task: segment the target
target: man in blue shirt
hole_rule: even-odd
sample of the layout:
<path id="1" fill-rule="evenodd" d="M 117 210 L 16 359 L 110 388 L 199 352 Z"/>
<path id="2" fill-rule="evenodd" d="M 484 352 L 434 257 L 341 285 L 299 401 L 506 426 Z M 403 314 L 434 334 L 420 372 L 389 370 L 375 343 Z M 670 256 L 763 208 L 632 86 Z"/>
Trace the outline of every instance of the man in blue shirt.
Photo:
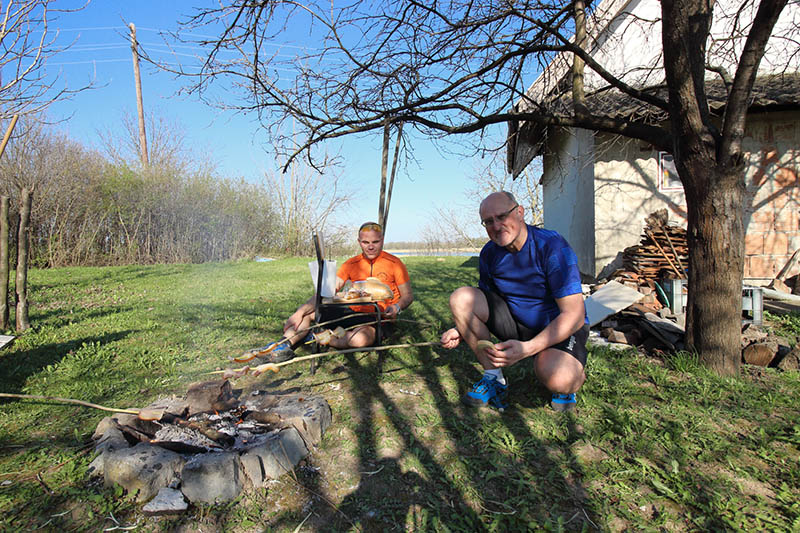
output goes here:
<path id="1" fill-rule="evenodd" d="M 551 406 L 558 411 L 572 410 L 576 403 L 575 394 L 585 381 L 586 345 L 589 330 L 582 293 L 576 255 L 563 237 L 556 232 L 528 225 L 524 222 L 523 209 L 509 192 L 501 191 L 490 194 L 481 203 L 479 213 L 490 240 L 481 250 L 479 264 L 479 287 L 462 287 L 451 293 L 450 306 L 456 326 L 442 334 L 441 343 L 446 348 L 455 348 L 463 339 L 476 355 L 484 370 L 484 375 L 461 399 L 468 406 L 492 406 L 501 410 L 505 409 L 508 387 L 502 369 L 531 356 L 537 378 L 552 393 Z M 488 341 L 492 333 L 502 342 L 494 344 Z"/>

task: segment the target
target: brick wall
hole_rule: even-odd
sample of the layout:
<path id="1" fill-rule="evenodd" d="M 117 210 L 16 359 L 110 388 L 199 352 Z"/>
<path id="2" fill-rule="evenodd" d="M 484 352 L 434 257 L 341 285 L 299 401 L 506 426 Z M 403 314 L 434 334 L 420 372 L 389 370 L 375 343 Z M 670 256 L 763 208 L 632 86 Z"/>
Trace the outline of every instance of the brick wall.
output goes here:
<path id="1" fill-rule="evenodd" d="M 748 121 L 743 144 L 749 163 L 746 173 L 745 226 L 745 278 L 773 279 L 783 267 L 796 249 L 800 248 L 800 112 L 763 113 Z M 796 266 L 788 275 L 798 274 L 800 266 Z"/>

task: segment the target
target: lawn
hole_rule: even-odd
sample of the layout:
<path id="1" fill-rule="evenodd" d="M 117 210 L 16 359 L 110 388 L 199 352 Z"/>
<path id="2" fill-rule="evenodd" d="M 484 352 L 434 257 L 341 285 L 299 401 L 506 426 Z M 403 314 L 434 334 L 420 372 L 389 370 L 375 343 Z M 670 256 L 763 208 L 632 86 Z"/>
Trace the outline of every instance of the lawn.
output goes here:
<path id="1" fill-rule="evenodd" d="M 481 373 L 469 351 L 425 347 L 330 356 L 312 376 L 307 362 L 286 366 L 278 373 L 236 380 L 236 388 L 276 390 L 295 388 L 325 397 L 333 411 L 333 422 L 320 445 L 292 474 L 226 504 L 192 507 L 180 517 L 148 517 L 117 487 L 105 487 L 85 474 L 94 454 L 90 437 L 104 412 L 83 407 L 22 400 L 0 400 L 0 530 L 85 531 L 118 530 L 157 531 L 563 531 L 744 531 L 767 530 L 800 531 L 800 374 L 745 366 L 738 378 L 722 378 L 707 373 L 685 352 L 666 360 L 592 347 L 576 414 L 556 414 L 547 407 L 549 395 L 536 384 L 529 360 L 508 370 L 512 406 L 504 413 L 464 408 L 457 399 Z M 284 259 L 268 262 L 34 270 L 30 272 L 31 329 L 0 353 L 1 392 L 67 397 L 118 408 L 142 407 L 159 397 L 185 393 L 189 383 L 215 378 L 209 372 L 229 366 L 229 358 L 279 336 L 283 320 L 310 294 L 309 259 Z M 451 324 L 447 304 L 450 290 L 477 281 L 475 258 L 410 257 L 407 262 L 416 298 L 392 343 L 432 342 Z"/>

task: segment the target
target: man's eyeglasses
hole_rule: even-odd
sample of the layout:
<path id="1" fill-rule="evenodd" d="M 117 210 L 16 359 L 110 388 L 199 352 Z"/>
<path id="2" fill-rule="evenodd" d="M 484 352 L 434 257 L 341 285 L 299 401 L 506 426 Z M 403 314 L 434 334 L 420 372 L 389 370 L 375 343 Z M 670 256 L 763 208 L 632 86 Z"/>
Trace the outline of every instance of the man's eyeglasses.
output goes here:
<path id="1" fill-rule="evenodd" d="M 497 222 L 502 224 L 505 220 L 511 213 L 515 209 L 520 205 L 516 204 L 512 208 L 505 212 L 498 215 L 481 220 L 482 226 L 487 227 Z"/>

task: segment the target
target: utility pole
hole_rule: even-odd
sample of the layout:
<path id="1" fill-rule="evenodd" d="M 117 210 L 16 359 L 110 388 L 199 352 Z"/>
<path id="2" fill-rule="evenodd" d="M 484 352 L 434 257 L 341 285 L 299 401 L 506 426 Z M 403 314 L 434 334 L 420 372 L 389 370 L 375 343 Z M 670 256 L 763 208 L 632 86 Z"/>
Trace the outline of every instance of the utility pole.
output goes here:
<path id="1" fill-rule="evenodd" d="M 145 129 L 141 82 L 138 55 L 138 44 L 136 38 L 136 29 L 134 23 L 130 23 L 129 26 L 130 29 L 131 47 L 133 55 L 133 62 L 138 113 L 139 132 L 139 136 L 141 156 L 141 161 L 144 167 L 149 165 L 146 135 Z"/>

